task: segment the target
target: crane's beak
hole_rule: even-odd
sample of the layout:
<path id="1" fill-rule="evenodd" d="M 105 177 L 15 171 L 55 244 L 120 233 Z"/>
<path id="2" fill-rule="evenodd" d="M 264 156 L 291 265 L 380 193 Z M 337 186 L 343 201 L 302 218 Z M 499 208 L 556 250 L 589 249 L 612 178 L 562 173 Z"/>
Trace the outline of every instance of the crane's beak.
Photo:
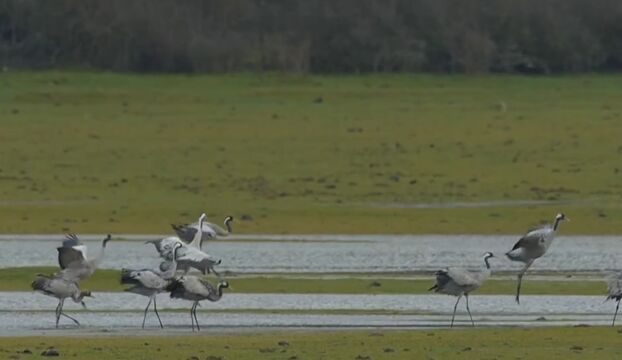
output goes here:
<path id="1" fill-rule="evenodd" d="M 81 301 L 82 308 L 83 307 L 86 311 L 87 308 L 86 303 L 85 305 L 84 301 Z"/>

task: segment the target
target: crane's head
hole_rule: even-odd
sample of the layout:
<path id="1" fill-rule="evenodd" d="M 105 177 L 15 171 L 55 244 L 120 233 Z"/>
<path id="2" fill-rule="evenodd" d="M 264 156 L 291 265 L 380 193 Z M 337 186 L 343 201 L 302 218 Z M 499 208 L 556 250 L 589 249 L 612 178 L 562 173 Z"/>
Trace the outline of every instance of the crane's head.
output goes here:
<path id="1" fill-rule="evenodd" d="M 105 247 L 107 243 L 111 240 L 111 235 L 109 234 L 108 233 L 105 239 L 104 239 L 102 243 L 102 247 Z"/>
<path id="2" fill-rule="evenodd" d="M 198 222 L 199 220 L 199 223 L 203 222 L 204 220 L 205 222 L 206 216 L 205 212 L 204 214 L 203 212 L 200 216 Z"/>
<path id="3" fill-rule="evenodd" d="M 177 258 L 177 250 L 183 246 L 181 243 L 176 243 L 173 250 L 173 260 L 176 260 Z"/>
<path id="4" fill-rule="evenodd" d="M 221 288 L 229 288 L 229 284 L 228 282 L 223 280 L 224 281 L 219 282 L 219 285 L 217 285 Z"/>
<path id="5" fill-rule="evenodd" d="M 487 253 L 484 253 L 484 259 L 488 259 L 489 258 L 494 257 L 493 253 L 489 252 L 485 252 Z"/>
<path id="6" fill-rule="evenodd" d="M 558 221 L 562 221 L 564 220 L 567 221 L 571 220 L 564 215 L 566 214 L 560 213 L 558 215 L 557 213 L 555 220 Z"/>
<path id="7" fill-rule="evenodd" d="M 231 216 L 226 216 L 224 220 L 225 225 L 226 224 L 234 220 L 235 219 Z"/>

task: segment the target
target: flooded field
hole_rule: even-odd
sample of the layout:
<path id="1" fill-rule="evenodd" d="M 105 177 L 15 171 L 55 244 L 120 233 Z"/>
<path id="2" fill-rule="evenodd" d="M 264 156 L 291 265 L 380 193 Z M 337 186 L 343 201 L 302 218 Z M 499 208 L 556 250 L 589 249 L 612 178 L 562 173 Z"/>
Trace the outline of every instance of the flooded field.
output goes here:
<path id="1" fill-rule="evenodd" d="M 423 328 L 447 326 L 456 298 L 439 295 L 328 295 L 268 294 L 229 294 L 217 303 L 203 302 L 199 312 L 199 320 L 206 331 L 225 331 L 264 330 L 276 328 L 297 328 L 302 329 L 327 328 Z M 471 297 L 470 306 L 475 320 L 479 326 L 547 326 L 570 325 L 608 325 L 615 305 L 611 302 L 603 303 L 603 297 L 585 296 L 524 296 L 522 305 L 515 304 L 511 296 L 474 296 Z M 84 335 L 103 334 L 135 333 L 142 321 L 142 313 L 147 299 L 136 295 L 120 293 L 98 293 L 86 303 L 89 310 L 85 311 L 78 305 L 67 300 L 65 310 L 81 322 Z M 62 329 L 54 330 L 54 309 L 57 303 L 55 299 L 31 292 L 6 292 L 0 294 L 0 320 L 3 325 L 0 336 L 18 335 L 65 334 L 65 329 L 74 332 L 76 328 L 70 321 L 61 320 Z M 172 331 L 191 331 L 188 312 L 175 310 L 189 310 L 191 302 L 179 300 L 172 300 L 164 294 L 157 298 L 161 317 L 167 329 L 164 333 Z M 159 334 L 158 324 L 154 314 L 150 312 L 147 321 L 148 330 L 137 333 Z M 456 316 L 457 326 L 470 326 L 463 302 Z M 360 311 L 360 313 L 338 313 L 341 311 Z M 366 311 L 382 311 L 386 313 L 363 313 Z M 336 313 L 320 313 L 331 310 Z M 309 313 L 316 309 L 319 313 Z"/>
<path id="2" fill-rule="evenodd" d="M 517 240 L 519 236 L 447 235 L 289 235 L 238 235 L 224 240 L 210 242 L 203 248 L 206 252 L 222 260 L 221 270 L 239 273 L 338 272 L 400 272 L 418 270 L 433 270 L 449 266 L 477 267 L 481 265 L 481 255 L 488 250 L 498 255 L 493 264 L 493 270 L 517 270 L 522 265 L 508 261 L 503 255 Z M 531 270 L 562 271 L 598 271 L 616 269 L 622 264 L 622 238 L 614 236 L 559 236 L 547 254 L 533 264 Z M 26 236 L 4 235 L 0 237 L 4 249 L 0 254 L 0 267 L 56 265 L 56 248 L 63 236 L 55 235 Z M 147 239 L 158 239 L 159 235 L 124 236 L 127 240 L 110 242 L 102 268 L 147 267 L 158 265 L 159 260 L 153 246 L 143 242 Z M 88 240 L 89 254 L 96 254 L 99 248 L 99 241 Z M 101 239 L 101 236 L 85 236 L 84 239 Z"/>

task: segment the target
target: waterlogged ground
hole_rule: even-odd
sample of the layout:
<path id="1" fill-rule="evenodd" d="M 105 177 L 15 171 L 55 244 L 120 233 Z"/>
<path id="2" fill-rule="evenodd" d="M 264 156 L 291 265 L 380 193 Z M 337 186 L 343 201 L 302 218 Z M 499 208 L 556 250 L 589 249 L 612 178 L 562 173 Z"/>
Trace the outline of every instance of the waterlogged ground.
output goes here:
<path id="1" fill-rule="evenodd" d="M 203 302 L 199 310 L 199 320 L 206 330 L 231 331 L 243 331 L 253 329 L 264 331 L 275 328 L 409 328 L 416 329 L 447 326 L 456 298 L 440 295 L 321 295 L 279 294 L 226 294 L 218 303 Z M 475 295 L 470 298 L 470 307 L 476 322 L 481 326 L 549 326 L 572 325 L 606 325 L 610 323 L 614 305 L 597 296 L 524 296 L 520 305 L 515 304 L 511 296 Z M 65 308 L 67 312 L 81 321 L 85 335 L 133 332 L 140 326 L 147 298 L 125 293 L 97 293 L 94 298 L 87 299 L 88 311 L 68 301 Z M 2 292 L 0 296 L 0 321 L 3 325 L 0 335 L 5 336 L 17 335 L 58 334 L 54 329 L 54 309 L 57 303 L 55 299 L 31 292 Z M 164 294 L 157 298 L 162 321 L 174 331 L 188 331 L 190 302 L 170 299 Z M 468 326 L 470 322 L 462 301 L 456 319 L 458 326 Z M 154 314 L 150 314 L 147 328 L 157 328 L 158 324 Z M 75 329 L 74 324 L 62 318 L 63 329 Z"/>
<path id="2" fill-rule="evenodd" d="M 449 235 L 247 235 L 209 243 L 203 249 L 213 256 L 222 259 L 221 271 L 245 273 L 356 272 L 362 273 L 385 272 L 428 271 L 450 266 L 477 267 L 482 265 L 481 257 L 484 252 L 491 251 L 499 256 L 493 262 L 493 269 L 499 271 L 520 269 L 521 264 L 509 261 L 503 255 L 517 240 L 519 236 Z M 615 236 L 560 236 L 554 243 L 547 254 L 534 263 L 531 270 L 550 271 L 597 271 L 617 269 L 622 262 L 622 240 Z M 56 249 L 63 237 L 58 235 L 25 236 L 5 235 L 1 237 L 3 250 L 0 254 L 0 267 L 35 266 L 57 266 Z M 143 242 L 147 239 L 158 239 L 160 235 L 133 236 L 129 241 L 112 241 L 108 247 L 102 268 L 145 267 L 157 266 L 159 260 L 153 246 Z M 96 255 L 100 246 L 99 241 L 87 241 L 90 256 Z M 85 236 L 85 239 L 101 239 L 101 236 Z"/>

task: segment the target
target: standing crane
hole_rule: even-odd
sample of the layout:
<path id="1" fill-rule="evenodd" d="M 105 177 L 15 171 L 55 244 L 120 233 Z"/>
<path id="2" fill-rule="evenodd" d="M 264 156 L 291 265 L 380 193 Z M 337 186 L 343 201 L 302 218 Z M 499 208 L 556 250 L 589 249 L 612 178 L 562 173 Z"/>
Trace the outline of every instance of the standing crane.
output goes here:
<path id="1" fill-rule="evenodd" d="M 149 301 L 144 311 L 144 315 L 142 325 L 144 330 L 146 317 L 151 304 L 153 301 L 153 307 L 161 328 L 164 328 L 157 310 L 156 299 L 157 294 L 163 292 L 175 276 L 177 265 L 176 259 L 178 250 L 182 245 L 176 243 L 174 250 L 174 255 L 170 266 L 166 271 L 162 271 L 153 269 L 146 269 L 138 270 L 122 269 L 121 274 L 121 284 L 134 285 L 124 291 L 149 297 Z"/>
<path id="2" fill-rule="evenodd" d="M 61 277 L 51 276 L 47 276 L 42 274 L 38 274 L 36 279 L 31 284 L 32 289 L 49 296 L 55 297 L 60 300 L 55 310 L 56 318 L 56 328 L 58 328 L 60 317 L 61 315 L 71 319 L 78 327 L 81 324 L 74 318 L 64 313 L 63 310 L 64 302 L 66 298 L 71 298 L 74 302 L 79 303 L 85 308 L 87 308 L 83 301 L 83 297 L 91 297 L 91 291 L 81 291 L 76 282 L 65 279 Z"/>
<path id="3" fill-rule="evenodd" d="M 190 311 L 192 325 L 192 329 L 194 332 L 194 323 L 196 322 L 198 332 L 200 328 L 196 314 L 196 309 L 199 304 L 199 302 L 206 299 L 213 302 L 220 300 L 223 294 L 223 289 L 230 287 L 227 281 L 220 281 L 216 287 L 212 286 L 207 280 L 194 276 L 182 276 L 181 278 L 173 280 L 166 290 L 171 292 L 170 297 L 194 301 Z"/>
<path id="4" fill-rule="evenodd" d="M 522 262 L 525 264 L 519 273 L 515 301 L 520 304 L 520 294 L 522 279 L 524 275 L 534 261 L 544 255 L 552 244 L 561 221 L 570 221 L 563 213 L 558 213 L 555 218 L 552 226 L 548 225 L 533 229 L 529 231 L 517 241 L 513 247 L 506 255 L 510 260 Z"/>
<path id="5" fill-rule="evenodd" d="M 490 252 L 485 252 L 484 257 L 485 269 L 476 271 L 453 267 L 448 268 L 444 270 L 440 270 L 435 273 L 436 277 L 436 283 L 428 290 L 458 297 L 453 310 L 453 313 L 450 327 L 453 327 L 456 312 L 458 304 L 464 294 L 466 301 L 466 308 L 470 317 L 473 326 L 475 326 L 469 307 L 468 297 L 471 292 L 479 288 L 483 283 L 491 274 L 491 268 L 488 259 L 495 256 Z"/>
<path id="6" fill-rule="evenodd" d="M 619 308 L 620 302 L 622 299 L 622 272 L 613 273 L 608 275 L 605 279 L 607 283 L 608 287 L 608 293 L 607 300 L 615 300 L 617 304 L 616 303 L 616 307 L 612 323 L 612 326 L 615 326 L 615 322 L 616 318 Z"/>

